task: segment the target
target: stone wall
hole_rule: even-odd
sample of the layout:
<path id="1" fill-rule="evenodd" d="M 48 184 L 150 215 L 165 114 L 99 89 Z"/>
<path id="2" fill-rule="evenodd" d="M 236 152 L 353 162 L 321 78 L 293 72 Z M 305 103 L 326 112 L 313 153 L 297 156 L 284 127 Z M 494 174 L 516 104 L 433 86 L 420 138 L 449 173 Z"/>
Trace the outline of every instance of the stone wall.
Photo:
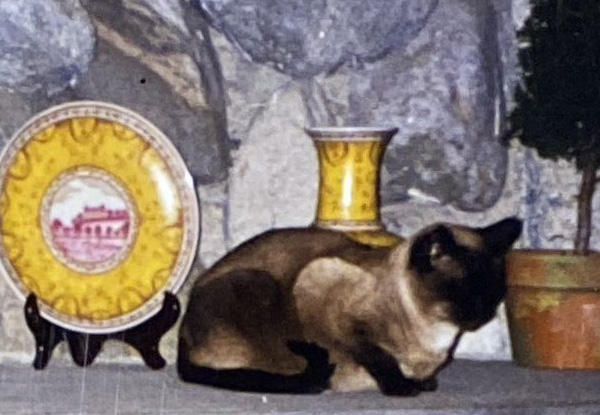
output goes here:
<path id="1" fill-rule="evenodd" d="M 376 0 L 295 0 L 283 2 L 249 0 L 31 0 L 24 2 L 0 2 L 0 147 L 29 116 L 54 104 L 77 99 L 99 99 L 123 105 L 141 113 L 161 128 L 180 150 L 197 182 L 202 212 L 202 232 L 199 261 L 194 274 L 245 239 L 269 228 L 310 224 L 314 214 L 317 185 L 317 159 L 311 143 L 302 130 L 305 125 L 385 124 L 401 127 L 386 153 L 382 174 L 383 217 L 388 228 L 405 236 L 438 219 L 480 225 L 516 213 L 526 220 L 521 246 L 568 248 L 574 234 L 574 203 L 578 176 L 570 164 L 540 161 L 531 150 L 501 147 L 498 140 L 518 77 L 514 31 L 527 15 L 527 0 Z M 0 358 L 28 360 L 34 347 L 22 316 L 22 304 L 0 279 Z M 498 319 L 463 340 L 458 352 L 462 356 L 491 359 L 511 357 L 503 312 Z M 133 359 L 130 351 L 112 343 L 101 359 Z M 170 361 L 174 359 L 175 329 L 161 345 Z"/>

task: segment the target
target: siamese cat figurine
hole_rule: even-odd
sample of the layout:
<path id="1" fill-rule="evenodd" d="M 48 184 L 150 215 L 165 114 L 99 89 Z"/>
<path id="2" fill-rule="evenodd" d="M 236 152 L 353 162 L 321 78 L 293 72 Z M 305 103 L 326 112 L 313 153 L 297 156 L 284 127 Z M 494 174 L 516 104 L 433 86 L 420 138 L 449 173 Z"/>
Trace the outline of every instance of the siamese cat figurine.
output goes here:
<path id="1" fill-rule="evenodd" d="M 437 389 L 436 374 L 451 358 L 457 343 L 463 333 L 477 329 L 492 319 L 507 290 L 504 257 L 521 233 L 522 222 L 516 218 L 507 218 L 488 227 L 478 228 L 442 223 L 427 227 L 394 247 L 386 248 L 368 246 L 355 241 L 340 232 L 314 228 L 272 230 L 241 244 L 204 273 L 194 284 L 180 328 L 177 369 L 182 380 L 233 390 L 270 393 L 318 393 L 326 389 L 345 391 L 378 387 L 384 394 L 406 396 Z"/>

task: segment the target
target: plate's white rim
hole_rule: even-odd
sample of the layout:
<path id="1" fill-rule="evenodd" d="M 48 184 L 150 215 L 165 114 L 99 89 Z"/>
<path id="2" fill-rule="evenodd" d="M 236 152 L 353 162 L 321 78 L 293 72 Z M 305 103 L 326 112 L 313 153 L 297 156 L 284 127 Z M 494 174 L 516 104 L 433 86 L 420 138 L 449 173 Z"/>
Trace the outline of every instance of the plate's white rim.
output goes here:
<path id="1" fill-rule="evenodd" d="M 32 129 L 31 133 L 26 142 L 34 135 L 48 126 L 75 117 L 64 115 L 40 124 L 40 120 L 56 113 L 71 109 L 83 109 L 111 111 L 121 113 L 140 124 L 129 124 L 111 117 L 109 113 L 88 115 L 114 122 L 120 122 L 140 135 L 143 139 L 147 139 L 146 134 L 140 127 L 144 127 L 163 144 L 169 154 L 180 168 L 181 180 L 185 194 L 188 198 L 190 221 L 189 225 L 191 238 L 190 244 L 186 246 L 184 239 L 179 257 L 186 251 L 191 250 L 191 254 L 184 258 L 179 275 L 170 279 L 168 283 L 152 297 L 135 310 L 115 318 L 103 321 L 101 325 L 91 321 L 87 324 L 75 324 L 72 320 L 85 321 L 73 317 L 66 321 L 56 316 L 60 313 L 51 313 L 52 309 L 43 303 L 38 301 L 40 313 L 44 318 L 57 325 L 71 330 L 94 334 L 108 334 L 125 330 L 137 326 L 151 318 L 159 312 L 162 307 L 165 291 L 177 293 L 185 281 L 192 267 L 197 254 L 200 234 L 200 214 L 196 190 L 194 184 L 193 179 L 182 157 L 171 141 L 158 127 L 141 115 L 129 109 L 116 104 L 101 101 L 83 100 L 68 102 L 51 107 L 38 113 L 32 117 L 11 136 L 0 153 L 0 162 L 5 158 L 11 149 L 23 134 Z M 11 288 L 21 300 L 25 301 L 27 296 L 17 285 L 6 268 L 4 262 L 12 267 L 8 260 L 0 260 L 0 272 Z M 109 325 L 112 320 L 130 320 L 119 324 Z M 169 168 L 174 167 L 166 161 Z M 3 182 L 0 182 L 1 191 Z"/>

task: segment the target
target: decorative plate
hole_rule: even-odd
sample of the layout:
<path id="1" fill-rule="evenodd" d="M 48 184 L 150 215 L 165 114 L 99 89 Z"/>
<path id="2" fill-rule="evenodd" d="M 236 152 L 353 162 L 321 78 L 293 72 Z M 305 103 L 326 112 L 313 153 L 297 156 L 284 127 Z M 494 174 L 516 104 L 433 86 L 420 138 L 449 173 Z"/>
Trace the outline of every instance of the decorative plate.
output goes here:
<path id="1" fill-rule="evenodd" d="M 199 212 L 192 179 L 182 159 L 167 137 L 148 121 L 132 111 L 107 103 L 83 101 L 64 104 L 47 110 L 34 117 L 14 135 L 0 157 L 0 270 L 18 295 L 24 299 L 32 291 L 38 298 L 42 315 L 59 326 L 87 333 L 110 333 L 134 326 L 149 318 L 159 310 L 166 290 L 176 292 L 182 284 L 194 260 L 199 234 Z"/>

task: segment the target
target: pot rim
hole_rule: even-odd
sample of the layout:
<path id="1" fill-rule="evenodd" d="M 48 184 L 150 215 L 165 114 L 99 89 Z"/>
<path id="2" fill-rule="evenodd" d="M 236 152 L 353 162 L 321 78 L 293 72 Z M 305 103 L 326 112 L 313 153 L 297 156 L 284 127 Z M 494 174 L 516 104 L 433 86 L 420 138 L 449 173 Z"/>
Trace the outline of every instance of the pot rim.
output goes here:
<path id="1" fill-rule="evenodd" d="M 506 258 L 507 272 L 507 282 L 509 287 L 522 287 L 548 289 L 589 290 L 600 293 L 600 254 L 596 251 L 592 251 L 587 255 L 578 254 L 573 250 L 561 250 L 515 249 L 507 254 Z"/>
<path id="2" fill-rule="evenodd" d="M 529 256 L 557 256 L 576 257 L 580 257 L 582 258 L 595 256 L 600 254 L 600 252 L 593 250 L 589 250 L 587 254 L 578 254 L 575 250 L 563 249 L 554 249 L 532 248 L 515 248 L 510 251 L 507 255 L 520 254 L 526 254 Z"/>

